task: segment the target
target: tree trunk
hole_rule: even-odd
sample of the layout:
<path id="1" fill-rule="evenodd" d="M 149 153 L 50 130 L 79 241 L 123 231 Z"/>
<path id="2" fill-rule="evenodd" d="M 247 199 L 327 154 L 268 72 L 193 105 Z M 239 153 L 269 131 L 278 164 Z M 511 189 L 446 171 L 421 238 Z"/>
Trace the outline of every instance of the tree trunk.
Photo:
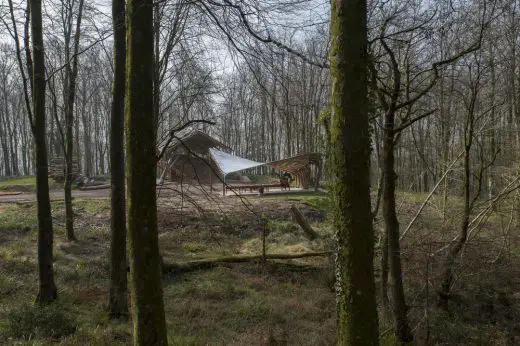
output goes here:
<path id="1" fill-rule="evenodd" d="M 390 108 L 385 115 L 385 124 L 383 138 L 383 196 L 382 209 L 388 246 L 388 251 L 390 268 L 390 272 L 393 282 L 392 290 L 393 308 L 396 330 L 395 328 L 396 335 L 401 342 L 409 342 L 413 340 L 412 334 L 408 324 L 407 315 L 407 309 L 403 285 L 400 253 L 399 226 L 396 213 L 396 204 L 395 193 L 397 176 L 394 170 L 395 157 L 394 156 L 394 120 L 395 114 Z"/>
<path id="2" fill-rule="evenodd" d="M 444 268 L 442 276 L 441 289 L 439 292 L 439 300 L 438 302 L 439 306 L 447 310 L 451 286 L 453 281 L 453 277 L 452 273 L 455 260 L 467 240 L 467 235 L 469 224 L 470 210 L 471 212 L 470 203 L 470 181 L 471 177 L 470 164 L 470 154 L 471 144 L 466 147 L 464 158 L 464 207 L 461 224 L 460 233 L 455 242 L 449 247 L 447 256 L 444 264 Z"/>
<path id="3" fill-rule="evenodd" d="M 30 0 L 32 38 L 32 42 L 34 58 L 33 67 L 33 92 L 34 133 L 36 152 L 36 164 L 37 176 L 36 174 L 38 217 L 38 247 L 39 291 L 36 300 L 37 303 L 44 304 L 54 301 L 57 297 L 57 290 L 54 282 L 53 263 L 53 231 L 49 193 L 48 178 L 48 169 L 46 139 L 45 93 L 44 41 L 43 40 L 41 0 Z"/>
<path id="4" fill-rule="evenodd" d="M 124 109 L 125 87 L 126 43 L 125 10 L 125 0 L 112 0 L 112 13 L 114 33 L 114 76 L 112 89 L 112 100 L 110 136 L 111 142 L 110 150 L 111 172 L 111 257 L 109 313 L 111 318 L 119 318 L 128 316 L 127 287 L 126 229 L 125 197 L 124 144 Z"/>
<path id="5" fill-rule="evenodd" d="M 438 305 L 447 310 L 451 287 L 453 282 L 453 269 L 456 259 L 466 242 L 468 236 L 469 220 L 473 205 L 479 195 L 481 186 L 479 186 L 471 201 L 471 184 L 473 175 L 471 169 L 470 161 L 475 129 L 475 110 L 479 87 L 478 81 L 472 88 L 471 98 L 467 115 L 464 125 L 464 206 L 459 235 L 455 241 L 448 249 L 448 253 L 444 263 L 441 285 L 439 293 Z"/>
<path id="6" fill-rule="evenodd" d="M 306 236 L 309 240 L 313 240 L 319 237 L 319 234 L 311 227 L 309 223 L 301 213 L 295 205 L 291 205 L 291 210 L 293 214 L 295 220 L 299 225 L 304 232 Z"/>
<path id="7" fill-rule="evenodd" d="M 378 345 L 378 321 L 376 305 L 373 265 L 374 238 L 372 222 L 369 187 L 369 175 L 370 153 L 367 99 L 367 77 L 366 73 L 367 59 L 367 7 L 366 0 L 334 0 L 332 4 L 331 17 L 331 42 L 332 108 L 331 141 L 332 175 L 334 198 L 334 222 L 337 234 L 338 248 L 336 263 L 337 312 L 338 316 L 337 341 L 338 345 Z"/>
<path id="8" fill-rule="evenodd" d="M 78 70 L 78 64 L 79 42 L 81 30 L 81 23 L 83 6 L 84 0 L 79 0 L 78 16 L 76 23 L 76 30 L 74 40 L 74 47 L 72 59 L 72 68 L 68 65 L 66 69 L 70 69 L 67 88 L 66 111 L 65 117 L 66 135 L 66 149 L 65 153 L 66 157 L 66 170 L 64 186 L 65 200 L 65 207 L 66 231 L 68 240 L 75 240 L 74 229 L 74 219 L 72 203 L 72 195 L 73 165 L 73 146 L 74 140 L 73 136 L 74 114 L 74 106 L 76 90 L 76 82 Z"/>
<path id="9" fill-rule="evenodd" d="M 154 57 L 153 0 L 129 0 L 127 13 L 128 25 L 127 44 L 128 42 L 127 63 L 126 132 L 128 187 L 128 222 L 130 257 L 134 338 L 134 345 L 167 345 L 167 337 L 163 301 L 158 240 L 156 185 L 156 127 L 150 112 L 153 111 Z"/>
<path id="10" fill-rule="evenodd" d="M 388 244 L 388 236 L 385 228 L 382 233 L 381 245 L 381 291 L 380 295 L 382 304 L 384 309 L 388 312 L 389 301 L 388 296 L 388 286 L 389 268 L 388 257 L 389 259 Z"/>

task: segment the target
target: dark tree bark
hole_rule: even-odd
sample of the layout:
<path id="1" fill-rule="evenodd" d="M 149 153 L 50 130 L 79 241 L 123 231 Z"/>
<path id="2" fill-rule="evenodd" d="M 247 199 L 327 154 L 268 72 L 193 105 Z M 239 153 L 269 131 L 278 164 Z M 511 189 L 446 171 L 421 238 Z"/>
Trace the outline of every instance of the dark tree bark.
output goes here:
<path id="1" fill-rule="evenodd" d="M 111 121 L 110 134 L 111 143 L 110 150 L 111 174 L 111 260 L 110 283 L 109 313 L 112 318 L 120 318 L 128 316 L 127 287 L 126 231 L 125 196 L 124 143 L 124 109 L 125 87 L 126 41 L 125 10 L 125 0 L 112 0 L 112 12 L 114 35 L 114 77 L 112 89 Z"/>
<path id="2" fill-rule="evenodd" d="M 366 0 L 334 0 L 332 4 L 331 19 L 331 45 L 332 105 L 331 144 L 332 172 L 335 210 L 334 221 L 337 234 L 338 248 L 336 263 L 338 318 L 338 345 L 378 345 L 378 321 L 376 305 L 373 265 L 374 241 L 369 186 L 369 175 L 370 153 L 367 98 L 367 7 Z"/>
<path id="3" fill-rule="evenodd" d="M 135 345 L 167 345 L 167 337 L 162 292 L 159 249 L 158 242 L 156 186 L 156 130 L 153 117 L 154 53 L 153 11 L 153 0 L 129 0 L 127 12 L 128 25 L 127 42 L 128 46 L 127 57 L 126 141 L 127 151 L 128 213 L 128 223 L 133 316 Z"/>
<path id="4" fill-rule="evenodd" d="M 48 169 L 46 139 L 45 89 L 46 88 L 44 58 L 44 48 L 42 22 L 42 5 L 41 0 L 31 0 L 30 3 L 32 38 L 33 54 L 34 57 L 32 73 L 33 79 L 33 88 L 32 93 L 33 99 L 34 131 L 36 158 L 36 180 L 38 215 L 38 243 L 39 291 L 36 299 L 37 303 L 43 304 L 53 302 L 57 297 L 57 292 L 54 280 L 53 263 L 53 230 L 49 192 L 48 179 Z"/>

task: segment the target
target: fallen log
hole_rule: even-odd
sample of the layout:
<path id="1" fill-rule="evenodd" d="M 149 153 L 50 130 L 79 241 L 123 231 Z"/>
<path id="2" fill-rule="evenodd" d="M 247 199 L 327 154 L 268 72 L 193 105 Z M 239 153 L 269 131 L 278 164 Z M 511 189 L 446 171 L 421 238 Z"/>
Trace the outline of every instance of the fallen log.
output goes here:
<path id="1" fill-rule="evenodd" d="M 0 191 L 0 196 L 10 196 L 19 195 L 23 193 L 21 192 L 6 192 Z"/>
<path id="2" fill-rule="evenodd" d="M 205 269 L 217 266 L 220 264 L 229 263 L 237 263 L 256 262 L 264 259 L 263 255 L 243 255 L 239 256 L 228 256 L 216 258 L 195 260 L 194 261 L 173 263 L 163 262 L 163 272 L 168 273 L 174 272 L 175 273 L 184 273 L 201 269 Z M 266 254 L 265 259 L 276 259 L 280 260 L 291 259 L 298 259 L 310 257 L 330 256 L 334 252 L 330 251 L 323 251 L 321 252 L 308 252 L 296 254 Z"/>
<path id="3" fill-rule="evenodd" d="M 313 240 L 319 237 L 319 234 L 313 229 L 305 218 L 301 213 L 296 207 L 295 205 L 291 205 L 291 210 L 294 216 L 295 220 L 299 225 L 305 233 L 307 237 L 309 240 Z"/>
<path id="4" fill-rule="evenodd" d="M 102 185 L 96 185 L 80 187 L 79 190 L 83 191 L 98 190 L 105 189 L 109 189 L 110 187 L 110 185 L 108 184 L 104 184 Z"/>

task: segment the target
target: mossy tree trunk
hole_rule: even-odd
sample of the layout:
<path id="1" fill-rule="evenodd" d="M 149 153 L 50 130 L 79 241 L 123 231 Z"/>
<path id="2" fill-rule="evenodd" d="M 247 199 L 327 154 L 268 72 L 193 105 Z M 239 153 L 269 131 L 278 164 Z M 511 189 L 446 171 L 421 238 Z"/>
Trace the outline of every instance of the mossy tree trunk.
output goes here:
<path id="1" fill-rule="evenodd" d="M 37 303 L 43 304 L 53 302 L 57 297 L 57 291 L 54 280 L 53 263 L 53 230 L 49 192 L 48 177 L 48 168 L 46 138 L 45 90 L 46 86 L 44 60 L 44 50 L 42 20 L 42 5 L 41 0 L 30 0 L 30 8 L 33 52 L 33 64 L 32 68 L 33 84 L 32 94 L 33 98 L 34 132 L 36 159 L 36 181 L 38 216 L 38 258 L 39 280 L 39 291 L 36 300 Z"/>
<path id="2" fill-rule="evenodd" d="M 110 149 L 111 173 L 111 254 L 109 312 L 110 318 L 125 318 L 128 314 L 127 287 L 126 233 L 125 192 L 124 149 L 124 109 L 125 87 L 126 41 L 125 6 L 125 0 L 112 0 L 112 12 L 114 36 L 114 76 L 112 90 L 111 120 L 110 135 L 111 144 Z"/>
<path id="3" fill-rule="evenodd" d="M 336 261 L 338 328 L 338 345 L 378 345 L 378 321 L 376 305 L 373 264 L 374 240 L 369 189 L 369 178 L 370 150 L 367 99 L 367 7 L 366 0 L 333 0 L 331 16 L 331 50 L 330 54 L 332 81 L 331 155 L 332 163 L 331 171 L 334 195 L 334 221 L 337 234 L 338 250 Z"/>
<path id="4" fill-rule="evenodd" d="M 156 187 L 156 128 L 153 119 L 154 49 L 153 14 L 153 0 L 129 0 L 127 11 L 128 26 L 127 39 L 128 48 L 127 55 L 126 139 L 127 153 L 128 223 L 133 316 L 135 345 L 167 345 L 167 337 L 162 292 L 159 249 L 158 244 Z"/>

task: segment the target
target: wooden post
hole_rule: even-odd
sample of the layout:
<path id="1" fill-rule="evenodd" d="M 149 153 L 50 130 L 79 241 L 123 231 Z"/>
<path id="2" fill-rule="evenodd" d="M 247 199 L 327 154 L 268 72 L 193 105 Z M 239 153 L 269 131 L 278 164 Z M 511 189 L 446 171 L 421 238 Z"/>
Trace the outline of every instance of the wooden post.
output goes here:
<path id="1" fill-rule="evenodd" d="M 315 179 L 316 179 L 315 186 L 315 191 L 318 191 L 319 187 L 319 183 L 321 178 L 322 172 L 322 160 L 319 160 L 317 164 L 316 170 L 317 170 L 316 176 Z"/>
<path id="2" fill-rule="evenodd" d="M 213 193 L 213 189 L 212 178 L 213 172 L 210 159 L 208 159 L 209 176 L 210 192 Z"/>
<path id="3" fill-rule="evenodd" d="M 264 219 L 263 221 L 263 225 L 262 242 L 262 259 L 263 263 L 266 263 L 266 242 L 267 224 L 267 220 Z"/>
<path id="4" fill-rule="evenodd" d="M 226 189 L 225 178 L 225 174 L 223 174 L 223 180 L 222 178 L 223 182 L 223 195 L 225 198 L 226 194 Z"/>

